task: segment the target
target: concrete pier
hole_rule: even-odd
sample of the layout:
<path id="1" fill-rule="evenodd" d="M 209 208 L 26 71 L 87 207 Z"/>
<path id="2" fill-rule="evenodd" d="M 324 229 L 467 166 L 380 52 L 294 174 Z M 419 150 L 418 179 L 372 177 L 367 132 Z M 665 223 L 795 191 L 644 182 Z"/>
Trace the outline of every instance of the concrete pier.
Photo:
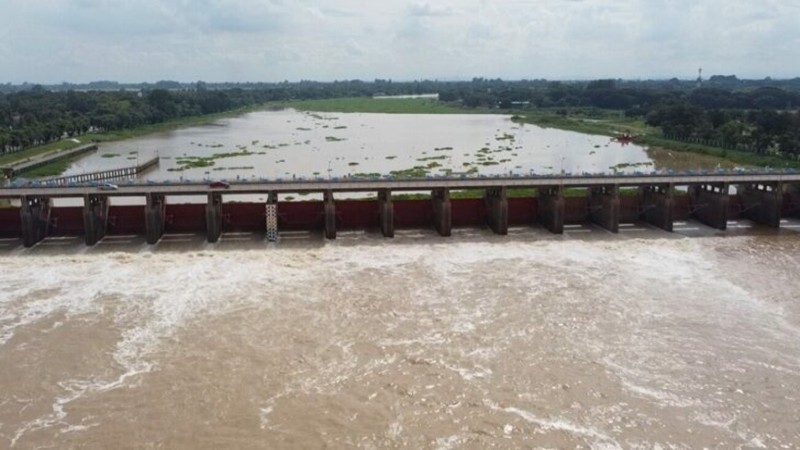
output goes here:
<path id="1" fill-rule="evenodd" d="M 107 196 L 101 195 L 84 195 L 84 202 L 83 216 L 84 222 L 84 232 L 85 242 L 87 246 L 93 246 L 105 236 L 108 222 L 109 200 Z"/>
<path id="2" fill-rule="evenodd" d="M 47 234 L 49 225 L 52 203 L 51 198 L 31 196 L 22 196 L 21 201 L 20 215 L 21 221 L 23 245 L 27 248 L 32 247 L 45 238 Z"/>
<path id="3" fill-rule="evenodd" d="M 562 186 L 547 187 L 539 188 L 538 197 L 538 211 L 537 215 L 540 223 L 553 233 L 558 234 L 563 234 L 564 230 L 565 203 L 564 198 L 564 191 Z"/>
<path id="4" fill-rule="evenodd" d="M 501 235 L 508 235 L 508 210 L 507 189 L 504 187 L 498 187 L 496 188 L 487 188 L 485 194 L 487 217 L 487 223 L 494 233 Z"/>
<path id="5" fill-rule="evenodd" d="M 756 184 L 738 185 L 737 190 L 741 200 L 742 209 L 741 216 L 759 224 L 770 226 L 774 228 L 779 228 L 782 214 L 784 189 L 782 183 L 776 183 L 772 184 Z"/>
<path id="6" fill-rule="evenodd" d="M 728 183 L 720 183 L 716 184 L 707 184 L 690 186 L 689 191 L 691 199 L 692 211 L 692 216 L 701 222 L 707 225 L 720 230 L 726 230 L 729 210 L 729 204 Z"/>
<path id="7" fill-rule="evenodd" d="M 674 203 L 674 186 L 670 185 L 653 185 L 651 186 L 641 186 L 639 189 L 640 213 L 640 218 L 645 221 L 668 232 L 673 232 L 674 215 L 673 211 Z"/>
<path id="8" fill-rule="evenodd" d="M 391 197 L 391 191 L 387 189 L 378 190 L 378 200 L 381 231 L 384 237 L 394 237 L 394 208 Z"/>
<path id="9" fill-rule="evenodd" d="M 786 195 L 786 201 L 788 202 L 787 209 L 787 215 L 794 217 L 800 217 L 800 184 L 785 184 L 784 187 Z"/>
<path id="10" fill-rule="evenodd" d="M 206 207 L 206 219 L 207 241 L 210 243 L 216 243 L 221 235 L 223 222 L 222 213 L 222 195 L 219 193 L 213 192 L 208 194 L 208 201 Z"/>
<path id="11" fill-rule="evenodd" d="M 335 203 L 332 191 L 329 190 L 324 192 L 324 205 L 325 227 L 325 237 L 332 240 L 336 238 L 336 212 Z"/>
<path id="12" fill-rule="evenodd" d="M 615 185 L 593 187 L 589 189 L 588 209 L 589 207 L 588 216 L 589 220 L 613 233 L 618 233 L 619 229 L 620 208 L 619 187 Z"/>
<path id="13" fill-rule="evenodd" d="M 265 227 L 267 240 L 271 242 L 275 242 L 279 239 L 278 220 L 278 213 L 277 209 L 278 203 L 278 193 L 275 191 L 271 191 L 268 195 L 267 203 L 265 209 Z"/>
<path id="14" fill-rule="evenodd" d="M 445 188 L 435 189 L 431 193 L 432 200 L 434 227 L 441 236 L 451 236 L 452 232 L 452 208 L 450 198 L 449 189 Z"/>
<path id="15" fill-rule="evenodd" d="M 151 193 L 146 195 L 145 218 L 146 236 L 146 240 L 148 244 L 152 245 L 158 242 L 165 232 L 166 216 L 166 199 L 164 195 Z"/>

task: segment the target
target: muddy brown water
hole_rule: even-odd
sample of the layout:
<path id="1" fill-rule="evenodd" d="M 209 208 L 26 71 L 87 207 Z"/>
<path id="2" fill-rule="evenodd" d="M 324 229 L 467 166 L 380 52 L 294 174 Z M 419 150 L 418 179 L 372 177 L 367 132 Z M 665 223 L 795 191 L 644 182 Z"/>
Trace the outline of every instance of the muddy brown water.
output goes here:
<path id="1" fill-rule="evenodd" d="M 99 150 L 78 160 L 69 167 L 65 175 L 77 174 L 135 165 L 158 155 L 161 159 L 159 167 L 143 175 L 142 180 L 235 179 L 340 177 L 375 173 L 383 175 L 416 167 L 427 167 L 430 175 L 443 175 L 451 171 L 457 174 L 475 170 L 484 175 L 536 174 L 612 172 L 615 166 L 622 172 L 649 171 L 655 168 L 669 168 L 674 158 L 670 155 L 649 156 L 645 148 L 637 145 L 623 145 L 606 137 L 513 123 L 510 116 L 479 114 L 403 114 L 313 113 L 284 110 L 256 112 L 212 123 L 115 142 L 101 144 Z M 180 172 L 182 158 L 209 157 L 223 154 L 228 157 L 214 159 L 212 166 L 189 168 Z"/>
<path id="2" fill-rule="evenodd" d="M 163 243 L 150 248 L 137 237 L 85 249 L 78 239 L 51 239 L 28 251 L 14 241 L 0 241 L 0 448 L 545 448 L 795 448 L 800 445 L 800 305 L 796 294 L 800 289 L 800 222 L 790 222 L 779 232 L 750 227 L 746 221 L 722 234 L 693 222 L 677 224 L 673 235 L 645 226 L 625 226 L 617 237 L 595 227 L 570 227 L 562 238 L 540 229 L 512 229 L 509 238 L 495 237 L 485 230 L 454 230 L 453 238 L 441 238 L 428 231 L 402 231 L 391 241 L 370 233 L 342 233 L 335 243 L 314 235 L 285 235 L 277 246 L 252 235 L 225 235 L 220 243 L 209 246 L 196 236 L 168 236 Z"/>

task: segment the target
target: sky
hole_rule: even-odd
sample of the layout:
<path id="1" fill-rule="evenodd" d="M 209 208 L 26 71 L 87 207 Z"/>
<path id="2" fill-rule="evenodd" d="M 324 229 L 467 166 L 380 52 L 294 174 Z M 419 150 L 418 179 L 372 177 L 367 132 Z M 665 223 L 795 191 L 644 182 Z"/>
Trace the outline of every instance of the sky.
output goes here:
<path id="1" fill-rule="evenodd" d="M 742 78 L 792 78 L 800 74 L 800 0 L 327 0 L 0 0 L 0 82 L 58 83 L 109 80 L 124 82 L 185 81 L 254 81 L 372 79 L 412 80 L 417 79 L 460 80 L 476 77 L 512 79 L 696 78 L 700 67 L 705 75 L 736 75 Z"/>

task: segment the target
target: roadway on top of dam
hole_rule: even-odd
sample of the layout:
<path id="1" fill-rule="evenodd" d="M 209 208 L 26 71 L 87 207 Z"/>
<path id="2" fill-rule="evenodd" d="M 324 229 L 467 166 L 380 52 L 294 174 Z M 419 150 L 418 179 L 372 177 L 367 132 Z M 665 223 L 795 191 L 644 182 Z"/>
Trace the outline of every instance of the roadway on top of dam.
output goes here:
<path id="1" fill-rule="evenodd" d="M 690 185 L 709 184 L 800 183 L 800 172 L 757 172 L 735 173 L 615 175 L 481 177 L 390 179 L 287 180 L 231 181 L 227 188 L 212 187 L 209 181 L 197 182 L 154 182 L 130 184 L 123 183 L 111 189 L 103 189 L 102 185 L 81 185 L 68 187 L 39 185 L 35 184 L 16 187 L 8 186 L 0 188 L 0 198 L 19 198 L 23 196 L 58 197 L 74 197 L 86 195 L 135 196 L 150 194 L 173 195 L 198 195 L 213 192 L 229 194 L 254 194 L 271 192 L 286 193 L 311 192 L 359 192 L 384 190 L 399 191 L 420 191 L 445 188 L 450 189 L 476 189 L 500 187 L 513 188 L 540 188 L 557 186 L 582 188 L 614 185 L 622 187 L 657 185 Z"/>

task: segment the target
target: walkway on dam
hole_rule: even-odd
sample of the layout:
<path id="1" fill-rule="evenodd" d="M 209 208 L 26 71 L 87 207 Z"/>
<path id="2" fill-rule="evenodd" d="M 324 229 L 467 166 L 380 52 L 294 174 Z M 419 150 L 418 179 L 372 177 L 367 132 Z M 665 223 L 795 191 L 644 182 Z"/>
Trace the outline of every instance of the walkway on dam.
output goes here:
<path id="1" fill-rule="evenodd" d="M 8 178 L 13 178 L 25 172 L 62 160 L 71 158 L 97 150 L 98 148 L 97 144 L 89 144 L 66 150 L 61 150 L 38 157 L 34 157 L 26 161 L 0 168 L 0 171 Z"/>
<path id="2" fill-rule="evenodd" d="M 745 173 L 723 173 L 668 175 L 669 174 L 558 176 L 468 177 L 458 178 L 388 179 L 290 180 L 231 181 L 224 192 L 241 194 L 274 192 L 283 193 L 322 192 L 375 192 L 386 189 L 394 191 L 425 191 L 435 189 L 482 189 L 495 187 L 518 188 L 541 188 L 545 187 L 586 188 L 600 186 L 634 187 L 658 185 L 687 186 L 695 185 L 800 183 L 800 172 L 749 172 Z M 165 181 L 155 182 L 122 184 L 116 191 L 103 193 L 110 196 L 139 196 L 148 194 L 179 195 L 206 194 L 220 189 L 211 187 L 209 182 L 185 182 Z M 76 197 L 97 192 L 97 187 L 88 185 L 69 187 L 47 186 L 42 184 L 33 183 L 16 187 L 8 186 L 0 188 L 0 198 L 19 198 L 23 196 L 66 197 Z"/>

